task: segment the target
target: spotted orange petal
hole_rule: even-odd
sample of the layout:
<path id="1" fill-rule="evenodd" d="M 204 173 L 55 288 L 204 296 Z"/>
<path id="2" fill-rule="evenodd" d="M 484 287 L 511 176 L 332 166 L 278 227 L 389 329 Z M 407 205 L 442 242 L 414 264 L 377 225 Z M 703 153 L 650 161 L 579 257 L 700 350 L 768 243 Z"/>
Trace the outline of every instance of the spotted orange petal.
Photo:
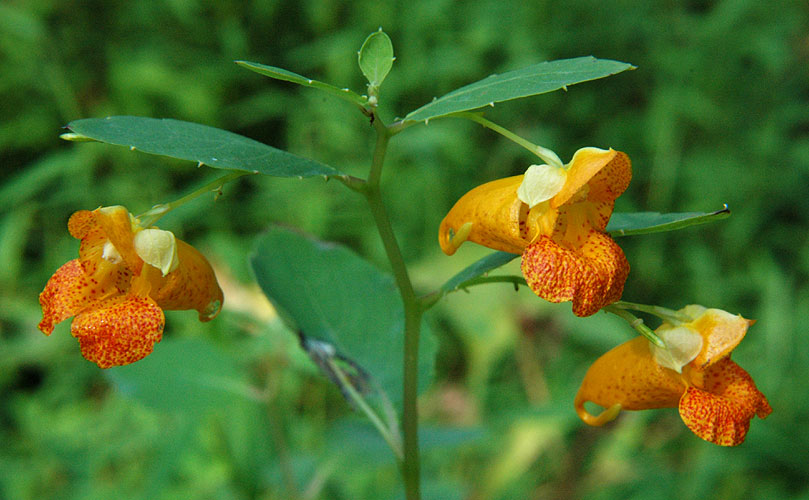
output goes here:
<path id="1" fill-rule="evenodd" d="M 522 252 L 528 242 L 525 222 L 529 208 L 517 198 L 517 190 L 523 179 L 522 175 L 495 180 L 476 187 L 459 199 L 441 223 L 439 230 L 439 243 L 446 254 L 451 255 L 457 250 L 457 246 L 452 244 L 452 237 L 460 232 L 465 224 L 472 223 L 471 230 L 466 239 L 490 248 L 518 254 Z"/>
<path id="2" fill-rule="evenodd" d="M 68 221 L 68 231 L 75 239 L 82 239 L 86 237 L 88 233 L 97 227 L 94 212 L 87 210 L 80 210 L 72 214 Z"/>
<path id="3" fill-rule="evenodd" d="M 766 418 L 772 411 L 768 401 L 758 389 L 748 373 L 727 357 L 707 368 L 704 374 L 703 388 L 689 387 L 679 402 L 679 412 L 684 422 L 696 435 L 705 440 L 723 446 L 735 446 L 743 443 L 752 417 Z"/>
<path id="4" fill-rule="evenodd" d="M 151 266 L 144 266 L 144 272 L 150 283 L 150 289 L 148 293 L 163 310 L 181 310 L 194 309 L 198 311 L 200 321 L 208 321 L 214 318 L 221 309 L 223 301 L 223 292 L 219 286 L 213 270 L 210 264 L 204 256 L 192 246 L 178 239 L 177 246 L 179 265 L 175 270 L 164 276 L 155 268 Z"/>
<path id="5" fill-rule="evenodd" d="M 103 292 L 103 286 L 84 275 L 79 259 L 74 259 L 60 267 L 49 280 L 39 298 L 43 313 L 43 318 L 38 326 L 41 331 L 48 335 L 52 333 L 54 326 L 64 320 L 79 313 L 93 304 L 94 300 L 100 299 Z"/>
<path id="6" fill-rule="evenodd" d="M 688 326 L 698 331 L 703 338 L 703 347 L 701 351 L 692 363 L 695 367 L 705 368 L 728 356 L 742 340 L 752 322 L 739 315 L 734 315 L 718 309 L 707 309 Z"/>
<path id="7" fill-rule="evenodd" d="M 133 274 L 139 274 L 143 263 L 134 248 L 134 236 L 130 214 L 124 207 L 120 206 L 98 208 L 93 211 L 82 210 L 74 213 L 68 222 L 68 228 L 71 235 L 82 240 L 79 256 L 87 274 L 94 274 L 96 265 L 101 259 L 105 244 L 111 243 L 120 255 L 125 264 L 121 269 L 126 269 Z"/>
<path id="8" fill-rule="evenodd" d="M 163 312 L 151 298 L 131 294 L 116 296 L 103 302 L 100 307 L 88 310 L 76 316 L 72 324 L 71 331 L 72 335 L 77 338 L 80 344 L 82 355 L 102 368 L 129 364 L 139 360 L 152 352 L 154 343 L 161 341 L 165 321 Z"/>
<path id="9" fill-rule="evenodd" d="M 521 269 L 530 288 L 539 296 L 551 302 L 573 301 L 573 312 L 578 316 L 590 316 L 605 306 L 619 299 L 629 272 L 629 265 L 622 250 L 608 235 L 593 230 L 589 232 L 584 243 L 577 251 L 558 244 L 548 237 L 542 235 L 533 243 L 528 246 L 522 256 Z"/>
<path id="10" fill-rule="evenodd" d="M 574 403 L 577 413 L 584 422 L 590 425 L 603 425 L 608 419 L 591 416 L 584 407 L 585 402 L 591 402 L 606 408 L 612 408 L 619 404 L 621 409 L 638 410 L 672 407 L 676 407 L 686 387 L 681 377 L 673 371 L 662 367 L 656 363 L 649 348 L 649 343 L 644 337 L 637 337 L 614 348 L 603 355 L 589 368 L 576 396 Z M 612 411 L 611 418 L 615 416 L 618 412 Z"/>
<path id="11" fill-rule="evenodd" d="M 86 275 L 93 276 L 98 274 L 98 264 L 102 259 L 104 247 L 108 240 L 102 228 L 97 223 L 94 211 L 81 210 L 72 214 L 68 222 L 68 230 L 73 237 L 81 240 L 79 252 L 79 259 Z M 128 279 L 124 279 L 118 284 L 125 287 L 128 286 Z"/>
<path id="12" fill-rule="evenodd" d="M 594 148 L 582 148 L 575 153 L 569 165 L 568 172 L 568 178 L 563 188 L 551 201 L 551 207 L 555 208 L 560 207 L 572 200 L 586 185 L 588 191 L 586 195 L 588 200 L 597 202 L 602 201 L 612 202 L 626 190 L 631 179 L 631 163 L 629 158 L 625 153 L 611 149 L 605 150 Z"/>

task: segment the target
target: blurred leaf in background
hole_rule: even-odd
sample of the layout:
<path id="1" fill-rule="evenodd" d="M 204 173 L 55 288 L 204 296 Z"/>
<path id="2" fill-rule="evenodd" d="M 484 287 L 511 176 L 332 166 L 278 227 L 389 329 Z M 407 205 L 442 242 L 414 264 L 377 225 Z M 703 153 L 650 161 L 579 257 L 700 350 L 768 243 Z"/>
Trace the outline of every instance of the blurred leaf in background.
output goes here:
<path id="1" fill-rule="evenodd" d="M 53 270 L 78 250 L 64 228 L 72 211 L 122 203 L 140 213 L 217 177 L 213 169 L 98 144 L 64 142 L 57 138 L 70 120 L 126 115 L 185 120 L 222 128 L 353 174 L 366 172 L 373 141 L 367 121 L 352 104 L 294 84 L 269 80 L 232 63 L 244 59 L 282 68 L 362 94 L 367 83 L 356 67 L 357 49 L 380 25 L 391 38 L 397 59 L 380 94 L 380 114 L 400 117 L 461 86 L 485 77 L 549 60 L 587 56 L 631 62 L 637 70 L 487 109 L 487 116 L 565 158 L 584 145 L 620 148 L 633 158 L 634 180 L 616 211 L 708 212 L 728 203 L 734 215 L 726 221 L 670 233 L 625 237 L 621 243 L 633 267 L 624 298 L 678 308 L 690 302 L 718 307 L 759 320 L 733 357 L 751 371 L 775 412 L 752 429 L 742 448 L 713 449 L 682 428 L 676 412 L 628 413 L 604 429 L 584 428 L 572 410 L 573 396 L 586 368 L 597 356 L 631 336 L 619 320 L 601 314 L 584 320 L 508 285 L 491 285 L 449 295 L 430 320 L 439 345 L 434 383 L 422 397 L 425 497 L 488 499 L 527 498 L 806 498 L 809 431 L 793 424 L 809 417 L 809 349 L 800 326 L 809 322 L 809 112 L 809 10 L 803 0 L 768 3 L 746 0 L 605 3 L 591 0 L 560 3 L 505 0 L 374 2 L 297 1 L 253 2 L 190 0 L 122 2 L 8 1 L 0 4 L 0 300 L 0 497 L 12 499 L 175 498 L 395 498 L 400 492 L 397 470 L 384 443 L 325 380 L 255 289 L 246 260 L 258 236 L 270 223 L 281 223 L 345 245 L 382 266 L 382 249 L 361 201 L 334 182 L 248 177 L 228 185 L 220 198 L 203 197 L 168 214 L 160 223 L 211 256 L 228 298 L 218 321 L 203 325 L 171 313 L 162 346 L 147 365 L 101 371 L 81 358 L 64 324 L 47 340 L 36 328 L 40 313 L 36 298 Z M 431 291 L 489 251 L 469 246 L 450 259 L 440 254 L 435 237 L 439 220 L 456 199 L 476 184 L 523 171 L 534 159 L 517 146 L 472 123 L 449 119 L 412 127 L 392 141 L 383 185 L 393 222 L 418 288 Z M 226 383 L 209 392 L 176 385 L 208 379 Z M 155 380 L 153 385 L 132 385 L 136 370 Z"/>

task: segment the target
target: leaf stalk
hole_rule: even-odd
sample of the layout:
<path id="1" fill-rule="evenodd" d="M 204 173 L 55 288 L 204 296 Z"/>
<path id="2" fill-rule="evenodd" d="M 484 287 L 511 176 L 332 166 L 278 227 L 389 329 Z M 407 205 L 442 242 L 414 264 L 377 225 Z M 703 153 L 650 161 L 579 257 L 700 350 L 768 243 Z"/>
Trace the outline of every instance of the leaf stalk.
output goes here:
<path id="1" fill-rule="evenodd" d="M 253 173 L 246 171 L 236 171 L 218 178 L 206 184 L 189 194 L 169 203 L 161 204 L 156 205 L 149 210 L 138 216 L 143 227 L 149 227 L 154 224 L 167 213 L 200 196 L 210 192 L 220 193 L 222 188 L 225 184 L 238 178 Z"/>

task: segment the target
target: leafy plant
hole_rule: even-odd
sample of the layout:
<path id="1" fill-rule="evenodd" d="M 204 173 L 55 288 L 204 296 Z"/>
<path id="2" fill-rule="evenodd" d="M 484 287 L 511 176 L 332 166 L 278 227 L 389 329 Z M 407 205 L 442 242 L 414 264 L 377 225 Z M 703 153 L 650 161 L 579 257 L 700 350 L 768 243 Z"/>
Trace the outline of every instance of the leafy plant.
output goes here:
<path id="1" fill-rule="evenodd" d="M 68 124 L 63 138 L 75 141 L 96 141 L 230 171 L 181 199 L 158 206 L 139 217 L 147 227 L 172 210 L 241 176 L 263 175 L 295 179 L 319 177 L 339 182 L 365 200 L 367 212 L 375 223 L 390 271 L 381 271 L 348 248 L 277 226 L 258 236 L 250 261 L 256 282 L 290 328 L 297 332 L 301 349 L 340 390 L 351 406 L 364 414 L 389 445 L 399 465 L 408 500 L 421 497 L 419 426 L 417 395 L 430 384 L 436 347 L 425 318 L 434 305 L 452 292 L 488 283 L 507 282 L 536 289 L 534 276 L 524 269 L 525 276 L 488 275 L 517 257 L 514 251 L 505 251 L 496 245 L 487 245 L 497 250 L 455 274 L 435 290 L 419 290 L 413 285 L 400 243 L 395 234 L 381 184 L 389 142 L 404 131 L 444 118 L 459 118 L 480 124 L 536 154 L 548 168 L 573 173 L 577 157 L 565 166 L 554 152 L 534 144 L 485 117 L 485 111 L 496 104 L 555 91 L 634 69 L 629 63 L 586 57 L 543 62 L 483 79 L 450 92 L 391 121 L 379 111 L 384 80 L 389 77 L 395 59 L 390 39 L 381 29 L 367 37 L 358 54 L 359 68 L 369 83 L 362 93 L 321 82 L 278 67 L 238 60 L 240 66 L 270 78 L 297 84 L 350 103 L 367 118 L 376 136 L 370 167 L 364 178 L 350 175 L 335 167 L 281 150 L 224 130 L 185 121 L 125 116 L 77 120 Z M 662 214 L 650 212 L 611 214 L 614 197 L 609 202 L 610 224 L 592 228 L 607 238 L 670 231 L 725 218 L 729 211 Z M 631 310 L 660 317 L 666 326 L 695 323 L 695 316 L 659 307 L 617 301 L 614 297 L 602 308 L 627 320 L 628 324 L 661 349 L 676 349 L 675 340 L 666 340 L 646 326 Z M 475 230 L 466 225 L 449 230 L 449 242 L 455 249 Z M 589 194 L 578 184 L 570 204 Z M 230 389 L 242 394 L 239 383 L 221 375 Z M 148 369 L 143 375 L 129 371 L 130 382 L 150 376 Z M 540 236 L 525 244 L 530 248 Z M 553 297 L 554 302 L 573 299 Z M 561 186 L 551 196 L 565 191 Z M 550 196 L 536 204 L 549 203 Z M 679 370 L 693 358 L 681 362 Z M 144 384 L 131 383 L 136 389 Z"/>

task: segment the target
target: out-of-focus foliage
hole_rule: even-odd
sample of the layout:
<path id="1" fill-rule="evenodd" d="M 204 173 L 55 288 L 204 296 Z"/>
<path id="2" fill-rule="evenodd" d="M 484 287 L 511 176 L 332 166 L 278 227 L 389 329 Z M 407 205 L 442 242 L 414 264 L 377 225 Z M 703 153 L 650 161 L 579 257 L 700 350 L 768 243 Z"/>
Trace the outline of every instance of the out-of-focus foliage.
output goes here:
<path id="1" fill-rule="evenodd" d="M 558 2 L 413 0 L 400 2 L 142 0 L 137 2 L 10 0 L 0 4 L 0 285 L 0 497 L 12 499 L 173 498 L 397 498 L 399 478 L 389 451 L 370 425 L 357 418 L 306 357 L 251 284 L 246 261 L 258 233 L 275 221 L 348 245 L 382 266 L 382 249 L 360 199 L 335 182 L 249 177 L 227 186 L 217 202 L 206 196 L 167 215 L 159 224 L 204 250 L 216 264 L 226 295 L 226 309 L 216 321 L 201 325 L 189 314 L 169 313 L 165 338 L 153 355 L 174 358 L 182 370 L 154 371 L 155 387 L 129 385 L 127 367 L 102 372 L 81 357 L 65 323 L 48 339 L 38 332 L 37 295 L 52 272 L 78 251 L 65 226 L 74 210 L 121 203 L 137 213 L 177 197 L 218 175 L 212 170 L 98 144 L 72 144 L 59 140 L 60 127 L 72 119 L 126 114 L 185 120 L 221 127 L 357 175 L 366 173 L 373 139 L 366 120 L 353 106 L 311 89 L 269 80 L 235 65 L 234 59 L 263 62 L 361 93 L 366 90 L 355 53 L 368 34 L 383 26 L 393 42 L 396 61 L 380 92 L 380 110 L 388 119 L 402 115 L 463 84 L 540 61 L 589 55 L 630 62 L 639 69 L 551 94 L 495 105 L 486 116 L 567 158 L 581 146 L 615 147 L 631 155 L 635 179 L 616 210 L 708 212 L 728 203 L 734 215 L 725 221 L 671 233 L 621 238 L 632 267 L 625 299 L 677 308 L 695 302 L 758 319 L 735 354 L 770 400 L 775 413 L 754 423 L 744 446 L 731 450 L 715 448 L 690 435 L 674 410 L 625 414 L 605 429 L 587 428 L 576 419 L 571 400 L 589 362 L 633 333 L 613 317 L 573 318 L 567 305 L 552 305 L 502 284 L 449 295 L 435 312 L 433 329 L 439 342 L 435 385 L 422 397 L 425 498 L 722 498 L 806 498 L 809 431 L 796 424 L 809 418 L 809 348 L 800 326 L 809 323 L 809 49 L 809 8 L 804 1 Z M 461 120 L 445 119 L 409 129 L 392 141 L 383 184 L 399 238 L 420 290 L 431 291 L 487 251 L 467 246 L 450 259 L 436 245 L 436 226 L 453 202 L 475 184 L 522 171 L 535 158 L 491 132 Z M 207 373 L 215 390 L 200 390 L 188 373 Z"/>

